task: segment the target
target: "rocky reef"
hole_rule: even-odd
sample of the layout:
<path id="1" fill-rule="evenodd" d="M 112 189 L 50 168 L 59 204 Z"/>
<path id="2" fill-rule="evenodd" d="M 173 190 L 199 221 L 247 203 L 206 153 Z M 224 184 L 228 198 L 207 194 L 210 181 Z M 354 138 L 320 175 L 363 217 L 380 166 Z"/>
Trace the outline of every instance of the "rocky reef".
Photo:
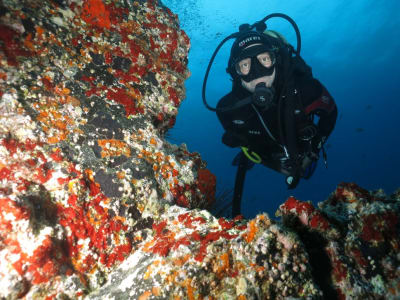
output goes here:
<path id="1" fill-rule="evenodd" d="M 164 135 L 173 127 L 180 103 L 185 98 L 184 81 L 189 75 L 186 58 L 190 47 L 189 37 L 179 28 L 178 17 L 158 1 L 106 0 L 86 0 L 20 1 L 0 0 L 0 299 L 334 299 L 398 299 L 400 295 L 400 191 L 389 197 L 379 191 L 369 192 L 353 184 L 343 183 L 318 207 L 291 197 L 284 202 L 277 213 L 281 217 L 279 222 L 262 213 L 252 220 L 215 218 L 208 210 L 215 200 L 216 179 L 198 153 L 191 153 L 184 144 L 179 146 L 168 143 Z"/>

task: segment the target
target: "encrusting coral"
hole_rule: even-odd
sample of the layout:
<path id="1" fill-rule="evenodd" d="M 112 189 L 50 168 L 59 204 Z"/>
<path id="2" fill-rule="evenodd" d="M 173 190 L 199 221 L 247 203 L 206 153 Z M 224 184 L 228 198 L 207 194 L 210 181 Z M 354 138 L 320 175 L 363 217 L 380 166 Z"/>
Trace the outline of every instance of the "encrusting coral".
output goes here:
<path id="1" fill-rule="evenodd" d="M 185 96 L 184 81 L 189 75 L 187 60 L 190 43 L 185 33 L 179 29 L 177 16 L 157 1 L 107 0 L 3 1 L 0 7 L 0 298 L 13 299 L 252 299 L 396 299 L 400 296 L 399 242 L 399 193 L 387 198 L 382 192 L 368 192 L 353 184 L 340 184 L 336 190 L 319 208 L 291 197 L 279 209 L 282 221 L 273 220 L 263 213 L 252 220 L 215 218 L 206 209 L 212 206 L 215 196 L 216 179 L 198 153 L 190 153 L 185 145 L 173 145 L 166 141 L 165 134 L 174 124 L 180 103 Z"/>

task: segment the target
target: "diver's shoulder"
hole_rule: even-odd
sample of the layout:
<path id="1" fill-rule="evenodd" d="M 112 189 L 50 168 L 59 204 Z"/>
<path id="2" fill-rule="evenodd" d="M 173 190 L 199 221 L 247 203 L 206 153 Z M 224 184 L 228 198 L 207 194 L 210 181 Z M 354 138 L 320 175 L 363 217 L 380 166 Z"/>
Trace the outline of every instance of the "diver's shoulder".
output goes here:
<path id="1" fill-rule="evenodd" d="M 227 106 L 233 104 L 237 99 L 237 98 L 232 91 L 231 91 L 220 99 L 217 104 L 217 108 L 219 108 Z"/>
<path id="2" fill-rule="evenodd" d="M 299 89 L 302 96 L 302 101 L 304 105 L 307 105 L 321 96 L 323 88 L 322 85 L 318 79 L 311 77 L 299 77 L 301 78 L 297 78 L 297 88 Z"/>

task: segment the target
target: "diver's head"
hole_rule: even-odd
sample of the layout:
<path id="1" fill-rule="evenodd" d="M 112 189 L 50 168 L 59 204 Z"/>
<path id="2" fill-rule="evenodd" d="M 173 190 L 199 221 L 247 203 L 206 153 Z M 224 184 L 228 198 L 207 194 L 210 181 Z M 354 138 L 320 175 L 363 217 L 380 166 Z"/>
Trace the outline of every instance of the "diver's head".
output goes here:
<path id="1" fill-rule="evenodd" d="M 233 44 L 228 64 L 227 70 L 235 81 L 240 79 L 241 85 L 249 91 L 253 93 L 257 84 L 264 82 L 267 87 L 271 87 L 274 81 L 275 77 L 276 48 L 272 45 L 269 37 L 265 34 L 254 31 L 249 31 L 238 37 Z"/>

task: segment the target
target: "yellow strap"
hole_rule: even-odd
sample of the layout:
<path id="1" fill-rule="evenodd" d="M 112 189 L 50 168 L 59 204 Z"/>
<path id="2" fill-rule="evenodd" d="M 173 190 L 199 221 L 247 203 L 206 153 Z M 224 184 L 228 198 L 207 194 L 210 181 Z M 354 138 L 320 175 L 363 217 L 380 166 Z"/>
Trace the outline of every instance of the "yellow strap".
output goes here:
<path id="1" fill-rule="evenodd" d="M 255 163 L 261 163 L 262 160 L 260 156 L 256 153 L 252 151 L 251 154 L 251 156 L 248 152 L 248 148 L 246 147 L 241 147 L 241 148 L 243 152 L 249 160 L 250 160 Z"/>

